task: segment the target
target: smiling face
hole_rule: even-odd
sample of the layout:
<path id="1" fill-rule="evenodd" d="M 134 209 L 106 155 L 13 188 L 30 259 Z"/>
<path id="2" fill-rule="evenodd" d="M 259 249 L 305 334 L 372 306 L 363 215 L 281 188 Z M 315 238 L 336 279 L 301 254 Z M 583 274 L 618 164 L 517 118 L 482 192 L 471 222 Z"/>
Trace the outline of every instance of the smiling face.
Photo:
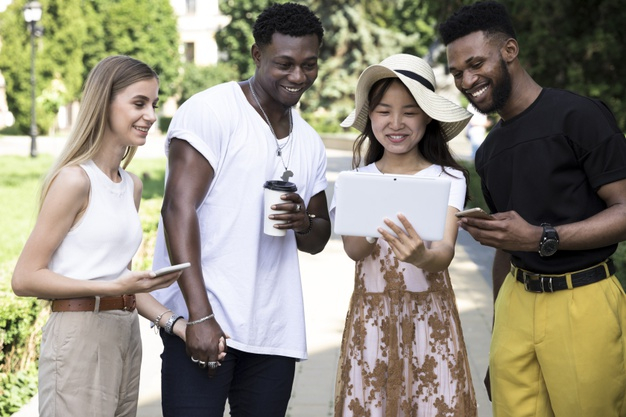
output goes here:
<path id="1" fill-rule="evenodd" d="M 105 133 L 104 141 L 110 141 L 116 144 L 124 147 L 129 146 L 140 146 L 144 144 L 149 130 L 152 125 L 156 120 L 155 110 L 157 106 L 159 86 L 157 79 L 152 78 L 140 81 L 130 85 L 122 90 L 115 96 L 110 104 L 109 113 L 109 118 Z"/>
<path id="2" fill-rule="evenodd" d="M 478 31 L 469 34 L 450 43 L 447 47 L 447 53 L 449 69 L 454 78 L 456 86 L 481 113 L 488 113 L 499 112 L 505 108 L 508 103 L 512 89 L 512 82 L 507 64 L 503 58 L 501 52 L 502 38 L 487 38 L 483 32 Z"/>
<path id="3" fill-rule="evenodd" d="M 371 109 L 369 114 L 372 130 L 379 143 L 384 147 L 385 151 L 394 154 L 405 154 L 413 152 L 424 135 L 427 125 L 432 120 L 418 105 L 413 97 L 401 81 L 396 79 L 390 85 L 377 105 Z"/>
<path id="4" fill-rule="evenodd" d="M 298 103 L 302 95 L 313 83 L 316 79 L 318 74 L 318 57 L 320 44 L 317 36 L 312 34 L 300 37 L 294 37 L 274 32 L 271 44 L 261 47 L 253 46 L 252 53 L 257 69 L 255 75 L 255 87 L 259 86 L 263 93 L 259 95 L 268 96 L 276 102 L 285 107 L 291 107 Z"/>

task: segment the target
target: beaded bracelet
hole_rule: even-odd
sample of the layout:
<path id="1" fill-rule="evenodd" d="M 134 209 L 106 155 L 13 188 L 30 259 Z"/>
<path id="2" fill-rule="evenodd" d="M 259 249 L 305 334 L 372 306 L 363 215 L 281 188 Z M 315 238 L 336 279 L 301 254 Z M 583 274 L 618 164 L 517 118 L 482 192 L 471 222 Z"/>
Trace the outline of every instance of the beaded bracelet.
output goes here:
<path id="1" fill-rule="evenodd" d="M 193 325 L 201 323 L 210 319 L 214 317 L 214 313 L 196 320 L 188 322 L 187 325 Z"/>
<path id="2" fill-rule="evenodd" d="M 167 313 L 172 311 L 168 309 L 168 310 L 165 311 L 157 316 L 154 321 L 155 334 L 158 334 L 159 330 L 161 327 L 159 324 L 160 321 L 163 316 Z"/>
<path id="3" fill-rule="evenodd" d="M 164 331 L 168 334 L 171 335 L 175 334 L 173 332 L 173 328 L 177 320 L 181 319 L 183 317 L 179 315 L 172 314 L 164 327 Z"/>
<path id="4" fill-rule="evenodd" d="M 300 232 L 296 231 L 297 234 L 302 236 L 307 235 L 312 231 L 313 225 L 313 220 L 316 216 L 313 214 L 311 214 L 307 211 L 305 211 L 305 214 L 308 216 L 309 220 L 309 226 L 306 231 L 302 232 Z"/>

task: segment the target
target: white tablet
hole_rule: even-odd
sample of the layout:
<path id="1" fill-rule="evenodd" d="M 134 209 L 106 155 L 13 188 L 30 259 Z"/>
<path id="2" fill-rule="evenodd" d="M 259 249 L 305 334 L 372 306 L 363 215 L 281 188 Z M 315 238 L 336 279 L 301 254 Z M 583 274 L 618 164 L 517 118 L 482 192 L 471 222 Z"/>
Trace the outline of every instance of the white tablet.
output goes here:
<path id="1" fill-rule="evenodd" d="M 401 213 L 405 215 L 423 240 L 436 241 L 443 239 L 451 185 L 451 181 L 447 178 L 355 172 L 357 171 L 344 171 L 339 174 L 336 183 L 336 201 L 334 231 L 337 235 L 377 237 L 381 234 L 376 230 L 380 227 L 392 232 L 384 223 L 384 218 L 389 218 L 402 228 L 396 214 Z"/>

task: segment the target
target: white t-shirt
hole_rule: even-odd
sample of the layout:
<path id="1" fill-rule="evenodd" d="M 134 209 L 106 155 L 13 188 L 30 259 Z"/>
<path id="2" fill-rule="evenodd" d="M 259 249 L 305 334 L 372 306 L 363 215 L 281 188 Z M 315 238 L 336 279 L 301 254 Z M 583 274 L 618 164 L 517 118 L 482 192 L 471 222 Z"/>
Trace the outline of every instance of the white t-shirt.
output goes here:
<path id="1" fill-rule="evenodd" d="M 463 210 L 466 191 L 466 184 L 464 175 L 461 171 L 448 167 L 447 166 L 444 173 L 442 165 L 432 165 L 416 173 L 415 176 L 424 177 L 444 177 L 451 180 L 451 184 L 450 195 L 448 205 L 456 208 L 459 210 Z M 382 174 L 374 162 L 364 167 L 360 167 L 356 170 L 360 172 Z M 334 221 L 336 202 L 336 194 L 341 191 L 335 182 L 335 187 L 333 197 L 330 208 L 331 221 Z"/>
<path id="2" fill-rule="evenodd" d="M 205 284 L 216 319 L 229 336 L 228 345 L 236 349 L 252 353 L 268 354 L 307 359 L 303 301 L 295 233 L 289 230 L 285 237 L 273 237 L 263 234 L 263 184 L 268 180 L 279 180 L 284 172 L 283 163 L 276 153 L 276 141 L 266 122 L 249 103 L 236 81 L 210 88 L 195 95 L 182 105 L 173 118 L 167 135 L 166 154 L 172 137 L 185 140 L 207 159 L 214 170 L 214 177 L 206 197 L 198 210 L 202 250 L 202 266 Z M 307 206 L 311 197 L 326 189 L 326 152 L 320 137 L 294 110 L 292 139 L 282 151 L 284 161 L 294 174 L 289 180 L 297 185 L 299 193 Z M 187 317 L 188 311 L 178 284 L 155 292 L 154 296 L 170 309 Z M 170 264 L 163 235 L 163 226 L 159 224 L 153 268 L 157 269 Z"/>

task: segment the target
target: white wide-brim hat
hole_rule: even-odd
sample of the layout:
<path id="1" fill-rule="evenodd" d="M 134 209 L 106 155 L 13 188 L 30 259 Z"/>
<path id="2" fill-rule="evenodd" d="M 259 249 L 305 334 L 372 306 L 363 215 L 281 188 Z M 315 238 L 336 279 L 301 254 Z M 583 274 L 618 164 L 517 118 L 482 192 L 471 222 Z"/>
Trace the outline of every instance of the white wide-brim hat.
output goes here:
<path id="1" fill-rule="evenodd" d="M 419 57 L 407 54 L 396 54 L 385 59 L 379 64 L 371 65 L 364 70 L 358 79 L 355 97 L 355 108 L 352 112 L 340 125 L 344 127 L 353 127 L 364 133 L 369 115 L 369 108 L 368 95 L 373 84 L 382 79 L 389 78 L 398 78 L 409 90 L 420 108 L 429 116 L 440 123 L 446 140 L 452 139 L 463 130 L 473 115 L 462 107 L 435 93 L 436 83 L 433 71 L 429 64 Z"/>

